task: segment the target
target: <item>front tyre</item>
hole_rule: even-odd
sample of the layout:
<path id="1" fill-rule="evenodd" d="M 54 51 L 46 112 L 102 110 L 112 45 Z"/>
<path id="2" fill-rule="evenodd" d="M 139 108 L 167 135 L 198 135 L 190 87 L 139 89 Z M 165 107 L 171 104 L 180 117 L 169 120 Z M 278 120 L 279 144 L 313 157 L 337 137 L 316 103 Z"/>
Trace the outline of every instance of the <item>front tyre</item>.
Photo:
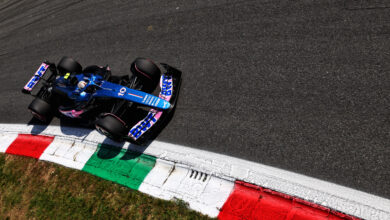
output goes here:
<path id="1" fill-rule="evenodd" d="M 73 59 L 69 57 L 62 57 L 62 58 L 59 63 L 58 62 L 57 68 L 59 71 L 60 75 L 63 75 L 67 73 L 79 73 L 82 71 L 82 67 L 78 62 Z"/>
<path id="2" fill-rule="evenodd" d="M 43 122 L 47 122 L 52 116 L 52 109 L 50 104 L 43 100 L 39 98 L 35 98 L 28 107 L 34 118 L 35 118 Z"/>
<path id="3" fill-rule="evenodd" d="M 130 68 L 131 72 L 142 80 L 145 87 L 143 88 L 147 91 L 153 91 L 156 87 L 159 82 L 161 74 L 161 70 L 159 68 L 155 63 L 148 59 L 144 58 L 138 58 L 131 64 Z"/>
<path id="4" fill-rule="evenodd" d="M 98 120 L 95 124 L 97 131 L 114 140 L 119 141 L 127 134 L 128 130 L 125 124 L 121 119 L 114 115 L 110 114 L 109 114 Z"/>

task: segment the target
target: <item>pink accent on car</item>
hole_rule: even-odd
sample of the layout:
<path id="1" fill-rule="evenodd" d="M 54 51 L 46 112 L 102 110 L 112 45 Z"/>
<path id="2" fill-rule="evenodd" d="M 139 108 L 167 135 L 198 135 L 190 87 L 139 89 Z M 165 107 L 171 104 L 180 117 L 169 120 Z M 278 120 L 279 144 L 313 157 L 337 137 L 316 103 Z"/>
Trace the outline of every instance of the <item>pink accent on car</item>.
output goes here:
<path id="1" fill-rule="evenodd" d="M 163 111 L 154 109 L 151 109 L 145 118 L 140 121 L 129 130 L 128 136 L 134 140 L 137 140 L 144 133 L 152 127 L 161 117 L 163 113 Z M 160 79 L 160 86 L 161 90 L 159 94 L 159 98 L 163 99 L 169 102 L 172 96 L 173 92 L 173 80 L 171 77 L 167 77 L 163 74 Z"/>
<path id="2" fill-rule="evenodd" d="M 127 94 L 135 97 L 142 98 L 144 97 L 137 95 L 130 93 Z"/>
<path id="3" fill-rule="evenodd" d="M 139 121 L 136 125 L 131 128 L 128 134 L 128 136 L 132 138 L 134 140 L 136 140 L 154 125 L 162 115 L 162 111 L 158 111 L 153 109 L 151 110 L 150 110 L 148 114 L 143 120 Z"/>
<path id="4" fill-rule="evenodd" d="M 162 112 L 163 111 L 157 111 L 157 112 L 154 117 L 156 120 L 159 120 L 160 116 L 161 118 Z M 154 123 L 153 122 L 153 124 L 154 124 Z"/>
<path id="5" fill-rule="evenodd" d="M 24 87 L 24 90 L 31 92 L 32 90 L 38 82 L 43 75 L 44 75 L 47 70 L 50 64 L 42 63 L 32 77 Z"/>
<path id="6" fill-rule="evenodd" d="M 75 118 L 79 118 L 80 116 L 84 111 L 85 110 L 78 110 L 80 111 L 72 110 L 67 110 L 69 111 L 61 110 L 59 108 L 59 111 L 63 114 L 68 117 Z"/>
<path id="7" fill-rule="evenodd" d="M 135 69 L 142 74 L 148 78 L 151 79 L 151 77 L 145 73 L 141 71 L 137 68 L 136 64 L 134 64 Z"/>
<path id="8" fill-rule="evenodd" d="M 167 101 L 170 101 L 171 97 L 173 93 L 173 80 L 172 78 L 167 79 L 165 83 L 167 83 L 172 86 L 169 90 L 171 91 L 170 94 L 171 95 L 166 95 L 167 91 L 165 91 L 164 95 L 162 91 L 162 90 L 166 90 L 166 88 L 164 88 L 164 81 L 165 77 L 163 74 L 162 77 L 160 79 L 160 86 L 161 90 L 159 96 L 159 98 L 163 99 Z"/>

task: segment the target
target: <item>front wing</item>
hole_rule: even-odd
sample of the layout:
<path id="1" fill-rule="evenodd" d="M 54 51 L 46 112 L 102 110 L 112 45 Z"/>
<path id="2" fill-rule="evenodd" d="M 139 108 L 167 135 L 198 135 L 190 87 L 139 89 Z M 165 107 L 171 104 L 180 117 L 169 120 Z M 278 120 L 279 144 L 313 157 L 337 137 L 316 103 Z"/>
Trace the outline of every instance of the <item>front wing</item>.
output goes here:
<path id="1" fill-rule="evenodd" d="M 167 70 L 162 75 L 160 79 L 160 89 L 159 98 L 163 99 L 167 101 L 171 104 L 171 108 L 169 110 L 165 110 L 151 109 L 148 113 L 146 117 L 134 125 L 130 130 L 128 134 L 125 139 L 129 140 L 129 141 L 139 145 L 143 145 L 146 144 L 147 140 L 154 138 L 164 128 L 171 118 L 175 108 L 179 93 L 181 81 L 181 71 L 166 64 L 160 64 Z"/>

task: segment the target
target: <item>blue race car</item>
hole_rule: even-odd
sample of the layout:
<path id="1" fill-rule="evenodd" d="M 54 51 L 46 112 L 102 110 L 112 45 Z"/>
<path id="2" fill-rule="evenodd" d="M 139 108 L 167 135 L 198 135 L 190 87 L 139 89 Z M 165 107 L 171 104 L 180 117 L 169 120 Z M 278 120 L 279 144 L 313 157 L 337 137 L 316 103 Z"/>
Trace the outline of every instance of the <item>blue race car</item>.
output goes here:
<path id="1" fill-rule="evenodd" d="M 86 121 L 90 124 L 94 125 L 99 132 L 115 140 L 127 140 L 137 144 L 144 144 L 150 139 L 156 136 L 172 116 L 178 96 L 181 80 L 181 71 L 164 63 L 155 63 L 148 59 L 138 57 L 130 66 L 131 75 L 116 76 L 111 74 L 110 66 L 98 66 L 94 65 L 84 68 L 76 61 L 68 57 L 63 57 L 57 65 L 46 61 L 42 63 L 34 75 L 24 87 L 22 92 L 36 97 L 28 107 L 34 117 L 40 121 L 47 122 L 54 116 L 74 118 Z M 32 90 L 42 79 L 43 83 L 37 94 L 31 94 Z M 158 83 L 161 87 L 156 95 L 151 94 L 156 90 Z M 51 75 L 45 73 L 50 69 Z"/>

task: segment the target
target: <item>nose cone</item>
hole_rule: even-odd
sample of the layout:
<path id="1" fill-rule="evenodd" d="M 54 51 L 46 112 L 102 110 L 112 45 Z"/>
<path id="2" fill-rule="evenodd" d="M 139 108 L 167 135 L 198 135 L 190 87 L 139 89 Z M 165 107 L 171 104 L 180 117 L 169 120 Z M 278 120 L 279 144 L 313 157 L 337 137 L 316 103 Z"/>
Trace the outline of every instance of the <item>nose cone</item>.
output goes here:
<path id="1" fill-rule="evenodd" d="M 167 101 L 163 99 L 160 98 L 159 101 L 156 106 L 157 108 L 166 110 L 167 109 L 171 108 L 172 105 Z"/>

